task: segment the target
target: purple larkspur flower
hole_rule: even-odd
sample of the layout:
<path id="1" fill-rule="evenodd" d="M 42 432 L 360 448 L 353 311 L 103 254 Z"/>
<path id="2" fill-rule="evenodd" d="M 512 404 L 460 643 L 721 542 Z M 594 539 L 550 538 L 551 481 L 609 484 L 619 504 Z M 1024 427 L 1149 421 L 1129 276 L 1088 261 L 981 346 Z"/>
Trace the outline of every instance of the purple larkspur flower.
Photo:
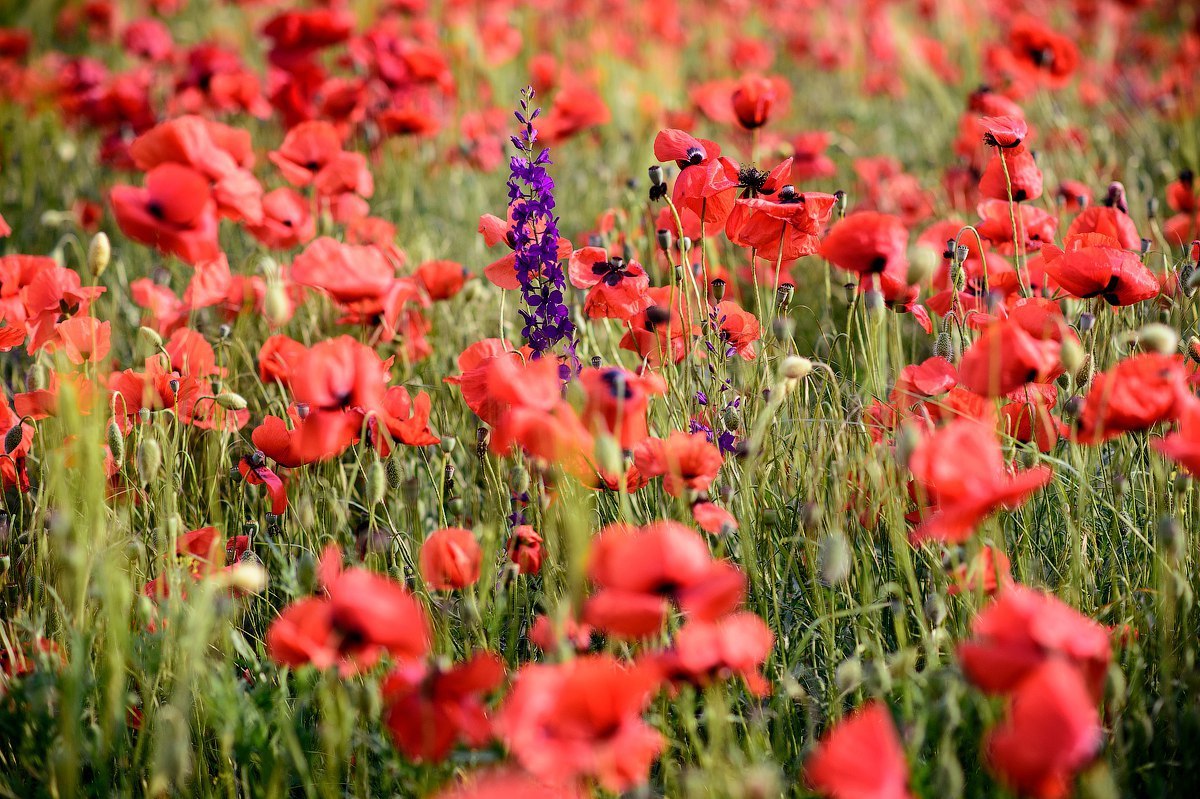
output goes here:
<path id="1" fill-rule="evenodd" d="M 532 123 L 540 113 L 540 107 L 528 112 L 535 92 L 528 86 L 522 93 L 519 110 L 513 113 L 523 128 L 510 139 L 519 152 L 510 159 L 510 177 L 507 181 L 516 272 L 525 306 L 520 312 L 524 322 L 522 334 L 537 358 L 554 353 L 560 345 L 569 362 L 563 367 L 564 378 L 579 373 L 580 366 L 576 353 L 576 329 L 565 301 L 566 274 L 558 256 L 558 219 L 555 215 L 554 183 L 547 170 L 550 164 L 549 149 L 536 149 L 537 133 Z"/>

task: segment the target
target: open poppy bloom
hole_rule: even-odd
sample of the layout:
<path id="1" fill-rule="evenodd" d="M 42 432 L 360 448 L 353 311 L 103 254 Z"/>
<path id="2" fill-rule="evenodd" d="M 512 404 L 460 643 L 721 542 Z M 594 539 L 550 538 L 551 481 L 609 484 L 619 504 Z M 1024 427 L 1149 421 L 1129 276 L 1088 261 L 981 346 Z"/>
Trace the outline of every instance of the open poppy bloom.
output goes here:
<path id="1" fill-rule="evenodd" d="M 757 317 L 744 309 L 733 300 L 724 300 L 716 305 L 713 315 L 717 323 L 721 338 L 726 343 L 729 355 L 734 353 L 747 360 L 752 360 L 758 357 L 753 344 L 760 339 L 761 327 Z"/>
<path id="2" fill-rule="evenodd" d="M 908 265 L 907 257 L 908 231 L 899 217 L 871 211 L 852 213 L 836 223 L 822 242 L 820 252 L 822 257 L 844 270 L 858 274 L 869 285 L 869 276 L 888 273 L 901 280 L 906 277 Z"/>
<path id="3" fill-rule="evenodd" d="M 682 496 L 686 490 L 703 491 L 709 487 L 724 463 L 719 449 L 708 441 L 703 433 L 687 433 L 674 430 L 667 439 L 649 438 L 638 445 L 634 452 L 634 460 L 640 472 L 649 477 L 664 476 L 664 491 L 674 497 Z"/>
<path id="4" fill-rule="evenodd" d="M 1059 661 L 1048 661 L 1033 671 L 1013 692 L 1005 721 L 988 733 L 984 744 L 990 767 L 1002 781 L 1023 795 L 1039 799 L 1063 799 L 1071 794 L 1075 775 L 1095 758 L 1101 747 L 1103 730 L 1095 699 L 1087 692 L 1078 673 L 1067 664 Z"/>
<path id="5" fill-rule="evenodd" d="M 715 681 L 732 677 L 742 678 L 751 693 L 764 697 L 771 688 L 758 670 L 769 656 L 774 642 L 774 636 L 763 620 L 753 613 L 738 612 L 714 621 L 688 620 L 674 634 L 671 647 L 653 658 L 666 679 L 704 687 Z"/>
<path id="6" fill-rule="evenodd" d="M 235 566 L 249 547 L 249 539 L 245 536 L 237 536 L 227 541 L 217 528 L 210 526 L 189 531 L 177 537 L 174 556 L 176 562 L 184 567 L 191 580 L 198 581 L 211 576 L 222 570 L 227 572 Z M 143 593 L 151 598 L 160 599 L 168 595 L 168 584 L 164 574 L 146 584 Z"/>
<path id="7" fill-rule="evenodd" d="M 908 768 L 902 746 L 886 706 L 876 702 L 869 702 L 829 730 L 805 766 L 805 780 L 811 788 L 832 799 L 913 799 L 908 787 Z"/>
<path id="8" fill-rule="evenodd" d="M 462 663 L 446 668 L 418 663 L 402 664 L 388 675 L 381 687 L 385 709 L 384 722 L 397 746 L 409 759 L 418 762 L 443 762 L 458 741 L 472 747 L 484 746 L 492 736 L 491 726 L 482 697 L 498 688 L 505 675 L 503 662 L 493 653 L 482 650 Z"/>
<path id="9" fill-rule="evenodd" d="M 1011 562 L 1007 555 L 992 546 L 982 546 L 977 555 L 968 562 L 960 564 L 951 574 L 952 582 L 948 589 L 948 594 L 955 595 L 965 592 L 981 591 L 984 595 L 991 596 L 1000 590 L 1014 583 L 1011 573 Z"/>
<path id="10" fill-rule="evenodd" d="M 958 655 L 965 674 L 977 686 L 990 693 L 1009 693 L 1041 665 L 1051 660 L 1069 664 L 1081 675 L 1088 692 L 1098 701 L 1102 694 L 1105 677 L 1111 657 L 1111 647 L 1108 633 L 1104 626 L 1084 616 L 1053 596 L 1013 584 L 998 594 L 996 599 L 979 614 L 972 624 L 972 639 L 959 644 Z"/>
<path id="11" fill-rule="evenodd" d="M 117 186 L 110 191 L 110 200 L 116 220 L 122 231 L 133 240 L 153 246 L 190 264 L 217 259 L 220 254 L 218 242 L 218 220 L 207 177 L 192 168 L 175 163 L 164 163 L 147 172 L 144 188 Z"/>
<path id="12" fill-rule="evenodd" d="M 1038 199 L 1043 191 L 1043 176 L 1031 153 L 1018 145 L 1012 149 L 998 151 L 991 159 L 981 178 L 979 186 L 980 193 L 983 197 L 1003 201 L 1025 202 Z"/>
<path id="13" fill-rule="evenodd" d="M 953 421 L 924 438 L 910 456 L 909 467 L 915 479 L 934 502 L 935 509 L 910 535 L 914 543 L 932 540 L 959 542 L 967 539 L 979 523 L 998 509 L 1018 507 L 1035 491 L 1048 483 L 1053 475 L 1050 467 L 1042 465 L 1010 475 L 993 429 L 972 420 L 961 419 Z"/>
<path id="14" fill-rule="evenodd" d="M 301 445 L 306 451 L 332 457 L 340 453 L 348 436 L 359 434 L 363 418 L 369 412 L 383 412 L 387 390 L 388 366 L 373 349 L 346 336 L 317 343 L 299 357 L 288 381 L 295 401 L 308 408 L 302 431 Z"/>
<path id="15" fill-rule="evenodd" d="M 641 717 L 659 687 L 660 677 L 655 668 L 644 666 L 625 666 L 609 655 L 588 655 L 556 665 L 533 664 L 522 667 L 496 721 L 498 731 L 515 758 L 528 772 L 555 783 L 591 778 L 613 793 L 627 790 L 647 780 L 651 764 L 664 747 L 662 736 Z"/>
<path id="16" fill-rule="evenodd" d="M 587 402 L 582 413 L 582 423 L 596 433 L 607 433 L 615 437 L 622 449 L 630 450 L 648 437 L 646 418 L 650 396 L 666 394 L 666 383 L 655 374 L 638 375 L 616 367 L 584 369 L 578 378 L 587 392 Z"/>
<path id="17" fill-rule="evenodd" d="M 348 676 L 370 668 L 386 653 L 402 661 L 422 659 L 427 653 L 430 643 L 429 624 L 423 608 L 407 589 L 392 580 L 360 568 L 342 569 L 340 551 L 330 546 L 322 556 L 318 570 L 326 594 L 301 600 L 287 607 L 271 625 L 266 636 L 267 651 L 277 663 L 293 667 L 311 664 L 322 670 L 337 665 L 341 674 Z"/>
<path id="18" fill-rule="evenodd" d="M 1073 438 L 1080 443 L 1096 444 L 1127 432 L 1145 430 L 1157 424 L 1175 418 L 1179 405 L 1179 398 L 1187 393 L 1183 357 L 1179 355 L 1164 355 L 1156 353 L 1139 353 L 1123 360 L 1108 370 L 1094 377 L 1079 414 Z"/>
<path id="19" fill-rule="evenodd" d="M 673 521 L 659 521 L 640 528 L 620 524 L 607 526 L 593 545 L 589 566 L 589 575 L 599 590 L 586 603 L 584 618 L 595 627 L 619 638 L 634 639 L 648 636 L 660 630 L 673 601 L 690 619 L 715 620 L 734 610 L 744 596 L 745 578 L 738 569 L 728 562 L 713 559 L 703 538 L 692 529 Z"/>
<path id="20" fill-rule="evenodd" d="M 312 242 L 294 261 L 291 272 L 292 280 L 298 284 L 318 288 L 326 292 L 336 301 L 343 304 L 379 299 L 391 289 L 396 280 L 395 271 L 376 247 L 346 244 L 329 237 L 321 237 Z"/>
<path id="21" fill-rule="evenodd" d="M 1007 318 L 990 325 L 978 339 L 965 352 L 959 367 L 959 373 L 963 385 L 974 392 L 991 397 L 1004 396 L 1032 382 L 1044 383 L 1053 380 L 1062 370 L 1059 358 L 1061 343 L 1051 338 L 1036 338 L 1016 321 Z"/>
<path id="22" fill-rule="evenodd" d="M 585 247 L 572 253 L 567 266 L 571 284 L 580 289 L 589 289 L 584 305 L 584 311 L 589 318 L 608 318 L 628 320 L 651 305 L 651 300 L 648 294 L 649 278 L 644 268 L 636 261 L 627 261 L 616 256 L 610 256 L 606 250 L 596 247 Z"/>
<path id="23" fill-rule="evenodd" d="M 1072 39 L 1049 28 L 1041 21 L 1030 15 L 1025 15 L 1016 19 L 1010 30 L 1006 47 L 993 54 L 1000 69 L 1017 79 L 1054 88 L 1060 88 L 1068 83 L 1080 64 L 1079 51 Z"/>
<path id="24" fill-rule="evenodd" d="M 760 258 L 774 262 L 785 262 L 817 252 L 821 245 L 820 238 L 837 202 L 833 195 L 819 192 L 797 192 L 791 185 L 784 185 L 771 197 L 761 196 L 737 200 L 726 224 L 726 232 L 733 243 L 754 249 Z M 785 161 L 785 168 L 789 173 L 792 165 Z"/>
<path id="25" fill-rule="evenodd" d="M 655 157 L 660 161 L 675 161 L 680 168 L 672 192 L 672 201 L 682 217 L 690 215 L 708 237 L 721 231 L 735 203 L 739 184 L 738 165 L 730 159 L 720 156 L 720 147 L 715 142 L 698 139 L 683 131 L 675 129 L 665 129 L 657 134 L 654 145 Z"/>
<path id="26" fill-rule="evenodd" d="M 1047 274 L 1056 284 L 1070 295 L 1084 299 L 1099 296 L 1113 306 L 1131 305 L 1157 296 L 1161 288 L 1154 275 L 1142 262 L 1137 254 L 1121 248 L 1116 240 L 1098 233 L 1068 235 L 1062 251 L 1050 244 L 1043 248 L 1044 266 Z"/>
<path id="27" fill-rule="evenodd" d="M 268 248 L 283 250 L 290 249 L 310 241 L 315 234 L 316 222 L 310 210 L 311 206 L 300 194 L 290 187 L 281 187 L 265 194 L 262 199 L 262 219 L 260 224 L 249 225 L 247 229 L 258 241 Z"/>
<path id="28" fill-rule="evenodd" d="M 651 287 L 647 293 L 652 301 L 650 307 L 629 319 L 629 329 L 622 338 L 619 345 L 621 349 L 632 351 L 644 358 L 651 367 L 657 367 L 669 361 L 679 363 L 686 357 L 691 348 L 694 336 L 698 335 L 699 327 L 693 324 L 689 304 L 685 302 L 681 291 L 672 286 Z"/>
<path id="29" fill-rule="evenodd" d="M 1001 254 L 1012 255 L 1019 249 L 1023 252 L 1039 251 L 1045 244 L 1053 242 L 1058 220 L 1056 216 L 1040 208 L 1025 204 L 1013 205 L 1006 200 L 985 199 L 977 206 L 981 221 L 975 225 L 980 235 L 992 243 Z M 1016 234 L 1015 238 L 1013 222 L 1014 214 L 1016 222 Z"/>

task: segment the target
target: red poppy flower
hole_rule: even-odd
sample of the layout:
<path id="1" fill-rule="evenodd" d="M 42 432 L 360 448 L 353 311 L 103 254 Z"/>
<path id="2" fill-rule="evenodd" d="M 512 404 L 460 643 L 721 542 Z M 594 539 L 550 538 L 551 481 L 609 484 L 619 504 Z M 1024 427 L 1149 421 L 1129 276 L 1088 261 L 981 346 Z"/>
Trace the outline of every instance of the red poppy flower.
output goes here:
<path id="1" fill-rule="evenodd" d="M 1024 202 L 1034 200 L 1040 197 L 1043 191 L 1043 176 L 1031 153 L 1023 148 L 998 151 L 992 158 L 980 179 L 979 190 L 982 197 L 1004 201 Z"/>
<path id="2" fill-rule="evenodd" d="M 737 530 L 739 525 L 736 520 L 727 510 L 710 502 L 696 502 L 691 508 L 693 519 L 700 528 L 713 535 L 723 535 Z"/>
<path id="3" fill-rule="evenodd" d="M 684 301 L 682 293 L 672 286 L 651 287 L 647 292 L 652 302 L 650 307 L 629 320 L 630 329 L 623 336 L 619 344 L 620 348 L 631 351 L 646 359 L 650 366 L 657 367 L 668 361 L 679 363 L 686 357 L 691 347 L 693 337 L 699 333 L 699 327 L 692 324 L 689 305 Z"/>
<path id="4" fill-rule="evenodd" d="M 1037 668 L 1014 692 L 1005 721 L 989 732 L 984 745 L 990 767 L 1010 788 L 1034 799 L 1064 799 L 1071 794 L 1074 776 L 1095 758 L 1101 746 L 1103 729 L 1094 699 L 1088 695 L 1077 672 L 1064 663 L 1051 661 Z"/>
<path id="5" fill-rule="evenodd" d="M 1039 20 L 1027 15 L 1018 18 L 1011 28 L 1001 64 L 1019 78 L 1054 88 L 1062 88 L 1070 80 L 1079 65 L 1080 59 L 1078 48 L 1070 38 L 1052 30 Z"/>
<path id="6" fill-rule="evenodd" d="M 752 694 L 765 697 L 771 689 L 759 670 L 769 656 L 774 642 L 774 636 L 763 620 L 753 613 L 738 612 L 714 621 L 688 620 L 674 634 L 671 647 L 653 658 L 667 680 L 689 683 L 703 687 L 715 681 L 734 677 L 742 679 Z"/>
<path id="7" fill-rule="evenodd" d="M 1012 585 L 1011 564 L 1007 555 L 992 546 L 984 545 L 969 563 L 962 563 L 954 569 L 951 575 L 953 581 L 947 590 L 950 595 L 979 591 L 988 596 L 995 594 L 999 589 Z"/>
<path id="8" fill-rule="evenodd" d="M 536 123 L 539 139 L 551 145 L 565 140 L 585 130 L 595 127 L 606 125 L 611 121 L 611 112 L 601 96 L 591 87 L 577 80 L 564 82 L 547 111 L 539 117 Z"/>
<path id="9" fill-rule="evenodd" d="M 498 688 L 504 677 L 504 664 L 494 653 L 483 651 L 464 662 L 445 669 L 419 663 L 402 665 L 388 675 L 381 687 L 385 709 L 384 721 L 398 748 L 412 761 L 437 763 L 445 760 L 455 743 L 460 741 L 473 748 L 485 745 L 493 735 L 482 697 Z"/>
<path id="10" fill-rule="evenodd" d="M 987 146 L 1001 149 L 1012 150 L 1020 147 L 1029 136 L 1029 124 L 1022 116 L 1008 115 L 997 116 L 985 116 L 978 122 L 984 131 L 983 138 L 984 142 Z"/>
<path id="11" fill-rule="evenodd" d="M 1153 441 L 1153 445 L 1161 454 L 1182 466 L 1186 472 L 1194 477 L 1200 477 L 1200 402 L 1190 395 L 1186 395 L 1180 399 L 1178 406 L 1178 431 Z"/>
<path id="12" fill-rule="evenodd" d="M 510 561 L 516 566 L 520 574 L 534 575 L 540 572 L 543 558 L 542 537 L 529 525 L 519 525 L 513 529 L 506 546 L 506 551 Z"/>
<path id="13" fill-rule="evenodd" d="M 307 347 L 285 335 L 277 334 L 268 337 L 263 343 L 258 352 L 259 376 L 264 383 L 279 383 L 286 387 L 297 364 L 307 351 Z"/>
<path id="14" fill-rule="evenodd" d="M 820 236 L 829 220 L 837 201 L 833 195 L 817 192 L 797 193 L 791 185 L 784 185 L 771 197 L 760 196 L 746 199 L 738 199 L 726 222 L 726 234 L 734 244 L 755 249 L 759 257 L 774 263 L 791 261 L 816 252 L 821 248 Z M 783 166 L 786 171 L 790 171 L 791 164 L 785 161 Z"/>
<path id="15" fill-rule="evenodd" d="M 661 629 L 673 600 L 690 619 L 714 620 L 734 610 L 744 596 L 745 578 L 738 569 L 728 562 L 712 559 L 707 545 L 697 532 L 677 522 L 659 521 L 640 528 L 623 525 L 607 526 L 593 545 L 589 566 L 589 575 L 598 588 L 585 607 L 585 619 L 594 626 L 616 637 L 634 639 L 650 635 Z"/>
<path id="16" fill-rule="evenodd" d="M 805 766 L 805 781 L 815 790 L 832 799 L 913 799 L 908 787 L 908 769 L 902 746 L 889 713 L 884 705 L 870 701 L 829 730 Z"/>
<path id="17" fill-rule="evenodd" d="M 632 788 L 648 779 L 650 766 L 663 749 L 662 736 L 641 718 L 658 688 L 660 677 L 655 669 L 643 666 L 625 666 L 607 654 L 577 658 L 557 665 L 526 665 L 520 672 L 496 722 L 498 730 L 515 759 L 533 775 L 556 782 L 592 778 L 609 791 L 618 792 Z"/>
<path id="18" fill-rule="evenodd" d="M 1127 213 L 1118 208 L 1101 205 L 1095 205 L 1084 209 L 1068 226 L 1066 236 L 1069 241 L 1072 237 L 1092 233 L 1100 234 L 1110 239 L 1115 239 L 1121 249 L 1139 251 L 1141 246 L 1141 237 L 1134 222 Z"/>
<path id="19" fill-rule="evenodd" d="M 96 363 L 104 360 L 110 351 L 111 343 L 111 323 L 86 316 L 76 316 L 59 324 L 56 329 L 55 349 L 61 348 L 71 362 L 77 365 L 89 362 Z"/>
<path id="20" fill-rule="evenodd" d="M 298 284 L 322 289 L 336 301 L 345 304 L 380 298 L 388 292 L 396 281 L 395 270 L 375 247 L 346 244 L 324 235 L 312 242 L 294 261 L 291 272 L 292 280 Z"/>
<path id="21" fill-rule="evenodd" d="M 783 101 L 787 95 L 787 83 L 780 78 L 757 75 L 745 75 L 734 84 L 730 99 L 734 116 L 738 123 L 747 130 L 753 130 L 766 124 L 777 102 Z"/>
<path id="22" fill-rule="evenodd" d="M 719 329 L 721 338 L 726 344 L 730 351 L 747 360 L 752 360 L 758 357 L 753 344 L 760 339 L 760 323 L 755 315 L 745 310 L 732 300 L 726 300 L 717 304 L 713 313 Z"/>
<path id="23" fill-rule="evenodd" d="M 431 404 L 430 396 L 424 391 L 418 392 L 415 397 L 411 397 L 407 388 L 403 386 L 391 386 L 386 392 L 382 408 L 382 414 L 371 418 L 372 427 L 381 417 L 392 440 L 408 446 L 420 447 L 439 444 L 440 439 L 429 427 Z M 392 450 L 381 435 L 377 444 L 378 449 L 385 458 Z"/>
<path id="24" fill-rule="evenodd" d="M 1060 355 L 1061 343 L 1052 339 L 1036 338 L 1014 320 L 1002 320 L 990 325 L 963 355 L 959 368 L 962 385 L 979 394 L 991 397 L 1003 396 L 1019 389 L 1028 383 L 1051 381 L 1061 370 Z"/>
<path id="25" fill-rule="evenodd" d="M 581 371 L 579 379 L 587 394 L 587 399 L 582 415 L 582 423 L 597 434 L 606 433 L 614 436 L 622 449 L 630 450 L 648 437 L 646 418 L 650 397 L 666 394 L 666 385 L 662 378 L 652 373 L 638 375 L 618 367 L 603 368 L 588 368 Z"/>
<path id="26" fill-rule="evenodd" d="M 1183 356 L 1142 353 L 1127 358 L 1094 378 L 1078 417 L 1078 427 L 1073 437 L 1080 443 L 1096 444 L 1127 432 L 1145 430 L 1156 424 L 1175 418 L 1179 405 L 1179 398 L 1186 393 Z"/>
<path id="27" fill-rule="evenodd" d="M 901 220 L 897 217 L 872 211 L 852 213 L 836 223 L 822 242 L 820 252 L 823 257 L 842 269 L 856 273 L 863 277 L 887 272 L 901 279 L 905 278 L 908 266 L 907 257 L 908 232 Z"/>
<path id="28" fill-rule="evenodd" d="M 227 541 L 217 528 L 210 526 L 189 531 L 177 537 L 174 552 L 174 557 L 193 581 L 198 581 L 230 567 L 226 567 L 226 560 L 230 559 L 235 565 L 249 546 L 248 537 L 238 536 Z M 168 596 L 168 586 L 165 575 L 146 583 L 143 592 L 147 597 L 160 598 Z"/>
<path id="29" fill-rule="evenodd" d="M 385 652 L 402 661 L 424 658 L 430 646 L 429 624 L 423 608 L 407 589 L 394 581 L 359 568 L 341 569 L 340 552 L 331 546 L 323 555 L 318 568 L 327 595 L 301 600 L 287 607 L 269 628 L 266 639 L 267 651 L 276 662 L 294 667 L 311 663 L 321 670 L 337 664 L 342 675 L 355 674 L 374 665 Z"/>
<path id="30" fill-rule="evenodd" d="M 1155 276 L 1141 261 L 1137 254 L 1120 248 L 1117 241 L 1100 233 L 1068 235 L 1062 251 L 1048 244 L 1043 250 L 1044 267 L 1048 276 L 1060 287 L 1073 296 L 1081 298 L 1102 297 L 1112 306 L 1131 305 L 1157 296 L 1161 288 Z"/>
<path id="31" fill-rule="evenodd" d="M 674 497 L 682 496 L 685 490 L 706 491 L 724 463 L 719 449 L 708 441 L 703 433 L 690 434 L 674 430 L 667 439 L 649 438 L 639 444 L 634 453 L 635 464 L 641 473 L 649 477 L 664 476 L 664 491 Z"/>
<path id="32" fill-rule="evenodd" d="M 373 349 L 347 336 L 321 342 L 308 349 L 298 360 L 288 382 L 296 401 L 307 406 L 309 410 L 303 429 L 302 446 L 307 450 L 325 453 L 330 456 L 340 452 L 339 446 L 349 433 L 358 433 L 363 413 L 381 410 L 385 400 L 388 366 Z"/>
<path id="33" fill-rule="evenodd" d="M 431 533 L 422 545 L 420 552 L 420 566 L 422 577 L 428 587 L 434 590 L 457 590 L 473 584 L 478 581 L 480 574 L 482 553 L 475 535 L 471 531 L 460 528 L 444 528 Z"/>
<path id="34" fill-rule="evenodd" d="M 1031 252 L 1041 249 L 1044 244 L 1053 242 L 1058 222 L 1057 217 L 1042 209 L 1026 204 L 1014 206 L 1006 200 L 988 199 L 981 202 L 977 209 L 981 220 L 976 226 L 981 236 L 995 245 L 1000 253 L 1012 255 L 1015 251 L 1013 221 L 1015 215 L 1017 236 L 1022 252 Z"/>
<path id="35" fill-rule="evenodd" d="M 296 191 L 286 186 L 267 193 L 262 199 L 263 218 L 261 224 L 247 226 L 247 231 L 266 247 L 274 249 L 290 249 L 310 241 L 315 234 L 316 227 L 315 220 L 310 211 L 310 204 Z"/>
<path id="36" fill-rule="evenodd" d="M 969 537 L 980 522 L 999 508 L 1016 508 L 1035 491 L 1048 483 L 1053 475 L 1049 466 L 1041 465 L 1010 475 L 993 430 L 975 421 L 964 419 L 953 421 L 924 438 L 913 451 L 908 464 L 914 478 L 935 502 L 936 509 L 910 534 L 914 543 L 930 540 L 960 542 Z"/>
<path id="37" fill-rule="evenodd" d="M 430 298 L 435 301 L 446 300 L 456 295 L 462 289 L 469 274 L 465 268 L 457 262 L 446 260 L 436 260 L 422 263 L 416 268 L 414 275 L 425 289 Z"/>
<path id="38" fill-rule="evenodd" d="M 1041 452 L 1049 452 L 1061 436 L 1067 433 L 1067 426 L 1050 414 L 1057 403 L 1058 390 L 1054 384 L 1031 383 L 1010 393 L 1006 397 L 1008 402 L 1000 408 L 1003 425 L 1001 431 L 1019 442 L 1035 442 Z"/>
<path id="39" fill-rule="evenodd" d="M 796 183 L 833 177 L 837 172 L 835 164 L 825 153 L 830 143 L 830 134 L 822 130 L 797 134 L 791 141 L 793 151 L 790 181 Z"/>
<path id="40" fill-rule="evenodd" d="M 320 171 L 333 162 L 342 151 L 342 138 L 331 123 L 323 121 L 311 121 L 302 123 L 289 130 L 279 149 L 269 153 L 269 158 L 279 169 L 284 178 L 293 185 L 300 187 L 311 185 Z"/>
<path id="41" fill-rule="evenodd" d="M 217 239 L 218 221 L 207 178 L 193 169 L 174 163 L 165 163 L 151 170 L 146 176 L 145 187 L 117 186 L 110 191 L 110 199 L 117 222 L 123 232 L 136 241 L 156 247 L 164 252 L 173 254 L 189 264 L 216 259 L 220 253 Z"/>
<path id="42" fill-rule="evenodd" d="M 271 500 L 271 513 L 281 515 L 286 511 L 288 500 L 285 482 L 277 474 L 266 465 L 263 452 L 257 451 L 239 459 L 238 464 L 238 471 L 249 485 L 264 485 Z"/>
<path id="43" fill-rule="evenodd" d="M 736 200 L 739 181 L 737 164 L 727 158 L 720 156 L 720 147 L 714 142 L 695 138 L 680 130 L 669 129 L 658 132 L 654 146 L 656 158 L 661 161 L 674 160 L 680 168 L 672 193 L 672 201 L 681 215 L 689 214 L 698 221 L 697 227 L 704 226 L 704 234 L 711 236 L 722 230 Z"/>
<path id="44" fill-rule="evenodd" d="M 1097 702 L 1102 695 L 1105 677 L 1111 657 L 1109 636 L 1104 626 L 1082 615 L 1056 597 L 1014 584 L 998 594 L 996 599 L 982 611 L 972 624 L 972 638 L 959 645 L 958 656 L 966 677 L 988 693 L 1009 693 L 1045 662 L 1055 661 L 1066 663 L 1080 674 L 1087 689 Z"/>
<path id="45" fill-rule="evenodd" d="M 463 782 L 439 791 L 432 799 L 510 799 L 517 796 L 523 799 L 585 799 L 585 790 L 578 782 L 572 781 L 561 783 L 544 781 L 539 778 L 515 769 L 489 771 L 476 769 L 467 776 Z"/>
<path id="46" fill-rule="evenodd" d="M 649 285 L 649 277 L 644 268 L 637 261 L 627 261 L 615 256 L 610 257 L 606 249 L 596 247 L 585 247 L 572 253 L 567 266 L 571 284 L 580 289 L 589 289 L 584 305 L 584 311 L 589 318 L 608 318 L 628 320 L 651 305 L 651 300 L 647 292 Z"/>
<path id="47" fill-rule="evenodd" d="M 187 115 L 161 123 L 140 136 L 130 145 L 129 152 L 136 166 L 143 171 L 149 171 L 163 164 L 172 163 L 188 167 L 206 176 L 210 182 L 212 197 L 221 216 L 257 225 L 263 221 L 262 186 L 249 170 L 254 160 L 249 133 L 199 116 Z"/>

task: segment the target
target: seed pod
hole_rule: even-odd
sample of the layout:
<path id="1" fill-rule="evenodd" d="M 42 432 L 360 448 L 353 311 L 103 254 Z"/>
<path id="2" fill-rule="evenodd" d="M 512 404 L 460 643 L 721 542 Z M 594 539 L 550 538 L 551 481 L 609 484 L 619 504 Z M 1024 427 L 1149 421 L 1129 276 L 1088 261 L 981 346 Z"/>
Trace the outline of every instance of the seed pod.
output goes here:
<path id="1" fill-rule="evenodd" d="M 21 444 L 24 436 L 23 423 L 19 420 L 18 423 L 9 429 L 6 433 L 4 440 L 4 446 L 5 454 L 12 454 Z"/>
<path id="2" fill-rule="evenodd" d="M 671 249 L 673 242 L 673 236 L 670 230 L 664 228 L 656 230 L 656 239 L 659 249 L 665 253 Z"/>
<path id="3" fill-rule="evenodd" d="M 843 190 L 837 190 L 834 194 L 836 202 L 836 210 L 839 217 L 840 218 L 845 216 L 848 202 L 848 194 Z"/>
<path id="4" fill-rule="evenodd" d="M 374 460 L 368 467 L 366 475 L 366 493 L 368 505 L 373 507 L 382 503 L 386 497 L 388 485 L 388 480 L 384 464 L 378 460 Z"/>
<path id="5" fill-rule="evenodd" d="M 142 438 L 135 454 L 135 463 L 138 474 L 144 484 L 149 484 L 156 478 L 162 461 L 161 447 L 155 438 L 147 436 Z"/>
<path id="6" fill-rule="evenodd" d="M 111 244 L 107 234 L 101 231 L 91 238 L 88 249 L 87 259 L 90 272 L 98 280 L 106 270 L 111 260 Z"/>
<path id="7" fill-rule="evenodd" d="M 457 443 L 457 439 L 453 437 L 448 436 L 441 439 L 439 446 L 442 452 L 448 455 L 455 451 Z"/>
<path id="8" fill-rule="evenodd" d="M 718 302 L 723 301 L 726 293 L 727 284 L 725 280 L 720 278 L 717 278 L 712 281 L 710 285 L 713 298 Z"/>
<path id="9" fill-rule="evenodd" d="M 652 185 L 657 187 L 663 184 L 664 180 L 664 172 L 661 165 L 656 164 L 648 167 L 648 176 Z"/>

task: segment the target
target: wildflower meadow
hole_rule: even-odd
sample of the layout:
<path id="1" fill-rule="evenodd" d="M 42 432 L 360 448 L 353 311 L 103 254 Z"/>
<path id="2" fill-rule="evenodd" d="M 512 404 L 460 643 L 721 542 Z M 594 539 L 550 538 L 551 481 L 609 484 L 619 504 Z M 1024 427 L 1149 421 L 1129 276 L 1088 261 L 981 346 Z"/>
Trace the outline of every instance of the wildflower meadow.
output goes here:
<path id="1" fill-rule="evenodd" d="M 1200 793 L 1200 184 L 1200 4 L 1181 0 L 0 0 L 0 799 L 99 797 L 550 799 L 685 797 L 875 799 L 1191 797 Z"/>

